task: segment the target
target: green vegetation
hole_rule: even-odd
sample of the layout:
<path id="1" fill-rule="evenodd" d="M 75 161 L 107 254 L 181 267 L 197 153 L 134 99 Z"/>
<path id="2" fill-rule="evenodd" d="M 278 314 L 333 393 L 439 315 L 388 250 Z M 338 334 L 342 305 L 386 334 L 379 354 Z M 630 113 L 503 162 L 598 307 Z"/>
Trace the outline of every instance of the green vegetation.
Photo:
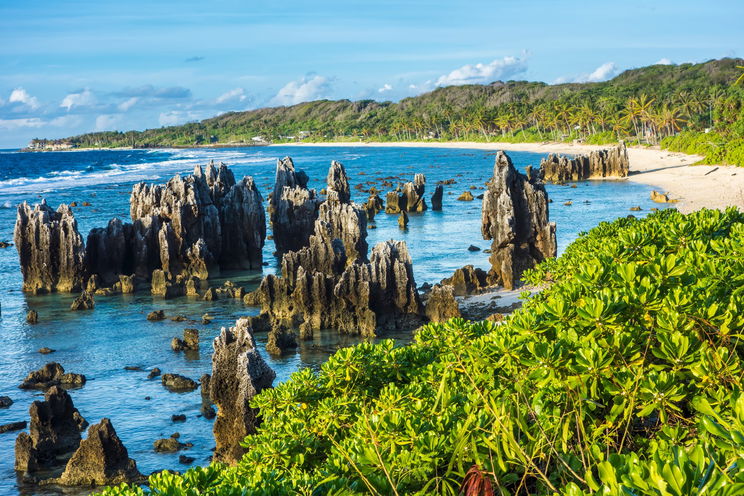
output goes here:
<path id="1" fill-rule="evenodd" d="M 118 147 L 189 146 L 213 143 L 251 143 L 252 138 L 260 136 L 273 142 L 296 141 L 360 141 L 455 140 L 523 142 L 584 140 L 590 143 L 603 144 L 625 139 L 633 143 L 668 146 L 672 149 L 704 154 L 708 159 L 743 165 L 741 150 L 744 137 L 744 85 L 734 85 L 741 74 L 742 59 L 722 59 L 699 64 L 657 65 L 626 71 L 608 82 L 548 85 L 544 83 L 517 81 L 446 87 L 396 103 L 371 101 L 317 101 L 290 106 L 229 113 L 199 122 L 142 131 L 92 133 L 57 141 L 69 142 L 80 147 Z M 738 150 L 732 153 L 714 148 L 730 143 Z M 687 136 L 678 143 L 675 137 L 681 130 Z M 50 141 L 36 140 L 42 146 Z M 713 131 L 714 138 L 705 133 Z"/>
<path id="2" fill-rule="evenodd" d="M 642 220 L 627 218 L 601 224 L 575 241 L 559 259 L 547 261 L 526 275 L 529 282 L 548 286 L 500 325 L 457 320 L 422 327 L 411 345 L 398 347 L 390 340 L 341 349 L 316 373 L 306 369 L 296 372 L 289 381 L 258 395 L 252 404 L 260 408 L 264 420 L 256 435 L 246 438 L 249 451 L 237 467 L 213 466 L 188 470 L 183 476 L 167 473 L 151 476 L 149 489 L 121 487 L 104 490 L 104 495 L 250 495 L 458 494 L 464 481 L 466 494 L 533 494 L 627 496 L 735 495 L 744 493 L 744 396 L 741 392 L 743 375 L 744 283 L 744 214 L 732 208 L 724 212 L 704 210 L 686 216 L 668 209 Z"/>

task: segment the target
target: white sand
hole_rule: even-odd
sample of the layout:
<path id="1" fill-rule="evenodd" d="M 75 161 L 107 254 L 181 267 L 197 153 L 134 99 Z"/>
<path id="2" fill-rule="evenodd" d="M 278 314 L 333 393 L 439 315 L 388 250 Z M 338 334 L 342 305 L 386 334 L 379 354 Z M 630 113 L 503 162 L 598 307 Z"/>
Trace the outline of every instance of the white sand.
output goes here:
<path id="1" fill-rule="evenodd" d="M 713 208 L 722 209 L 733 205 L 744 210 L 744 168 L 732 166 L 715 166 L 693 165 L 702 157 L 670 152 L 656 148 L 629 148 L 630 172 L 628 180 L 654 186 L 659 191 L 668 193 L 671 199 L 680 200 L 675 206 L 681 211 L 686 213 L 703 208 Z M 558 143 L 491 143 L 469 142 L 346 142 L 342 143 L 296 143 L 271 146 L 323 146 L 346 147 L 421 147 L 521 151 L 542 153 L 583 154 L 595 149 L 608 148 L 608 146 L 585 145 Z"/>

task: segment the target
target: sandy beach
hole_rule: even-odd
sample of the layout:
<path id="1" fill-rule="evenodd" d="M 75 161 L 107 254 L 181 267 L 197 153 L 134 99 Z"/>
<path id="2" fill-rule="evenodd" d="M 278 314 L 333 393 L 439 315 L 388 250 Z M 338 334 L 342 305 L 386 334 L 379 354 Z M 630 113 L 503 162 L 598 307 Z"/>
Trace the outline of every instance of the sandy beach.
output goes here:
<path id="1" fill-rule="evenodd" d="M 732 205 L 744 210 L 744 168 L 733 166 L 693 165 L 703 157 L 650 148 L 629 148 L 630 172 L 628 180 L 653 186 L 662 192 L 668 193 L 669 197 L 678 201 L 676 206 L 680 211 L 687 213 L 703 208 L 723 209 Z M 283 146 L 415 147 L 472 149 L 518 151 L 541 153 L 580 154 L 608 147 L 604 146 L 558 143 L 497 143 L 463 142 L 344 142 L 340 143 L 299 143 L 276 145 Z"/>

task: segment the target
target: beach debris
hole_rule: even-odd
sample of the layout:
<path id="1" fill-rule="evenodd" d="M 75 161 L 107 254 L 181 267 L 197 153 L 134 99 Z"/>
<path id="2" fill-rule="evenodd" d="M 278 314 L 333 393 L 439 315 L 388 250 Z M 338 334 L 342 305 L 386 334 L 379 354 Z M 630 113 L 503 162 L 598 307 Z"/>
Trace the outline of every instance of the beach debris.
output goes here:
<path id="1" fill-rule="evenodd" d="M 581 155 L 571 158 L 559 155 L 551 154 L 540 162 L 540 176 L 545 182 L 562 183 L 573 181 L 580 181 L 595 178 L 618 177 L 627 177 L 629 168 L 629 162 L 627 150 L 624 141 L 613 148 L 593 151 L 586 155 Z M 572 188 L 577 187 L 573 183 Z"/>
<path id="2" fill-rule="evenodd" d="M 272 386 L 275 374 L 262 358 L 256 346 L 248 319 L 242 318 L 237 321 L 234 327 L 222 328 L 220 335 L 214 339 L 214 353 L 212 359 L 212 373 L 209 381 L 210 399 L 218 406 L 218 414 L 213 427 L 216 445 L 215 459 L 222 462 L 237 463 L 245 452 L 241 444 L 246 435 L 254 433 L 259 420 L 257 411 L 249 406 L 250 399 L 264 389 Z"/>
<path id="3" fill-rule="evenodd" d="M 454 287 L 447 285 L 436 284 L 432 287 L 425 304 L 425 314 L 428 319 L 433 322 L 440 322 L 461 316 L 458 304 L 455 298 Z"/>
<path id="4" fill-rule="evenodd" d="M 531 172 L 528 177 L 517 172 L 507 154 L 501 151 L 496 154 L 493 177 L 488 183 L 482 206 L 482 233 L 484 239 L 492 240 L 490 260 L 489 282 L 502 285 L 508 289 L 513 289 L 524 271 L 534 266 L 545 259 L 557 256 L 555 224 L 549 222 L 548 199 L 544 186 Z"/>
<path id="5" fill-rule="evenodd" d="M 54 362 L 50 362 L 39 369 L 31 372 L 27 376 L 19 386 L 20 389 L 47 389 L 56 386 L 61 386 L 67 388 L 74 388 L 81 387 L 86 383 L 86 378 L 83 374 L 65 373 L 64 368 L 58 363 Z"/>

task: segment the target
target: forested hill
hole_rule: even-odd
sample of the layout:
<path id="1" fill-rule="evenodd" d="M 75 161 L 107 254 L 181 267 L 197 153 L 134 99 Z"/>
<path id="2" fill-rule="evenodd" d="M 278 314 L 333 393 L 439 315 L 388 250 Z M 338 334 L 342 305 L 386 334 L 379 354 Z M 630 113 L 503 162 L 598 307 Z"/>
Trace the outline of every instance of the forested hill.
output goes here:
<path id="1" fill-rule="evenodd" d="M 374 101 L 322 100 L 289 106 L 228 113 L 199 122 L 142 131 L 90 133 L 61 140 L 34 140 L 37 149 L 53 143 L 69 143 L 75 147 L 148 147 L 251 143 L 256 136 L 272 142 L 293 141 L 423 140 L 556 141 L 581 139 L 591 143 L 603 143 L 624 139 L 645 144 L 661 144 L 675 150 L 702 153 L 711 161 L 744 164 L 744 85 L 735 83 L 744 71 L 744 60 L 727 58 L 698 64 L 656 65 L 626 71 L 609 81 L 597 83 L 573 83 L 550 85 L 539 82 L 512 81 L 478 85 L 449 86 L 395 103 Z"/>

